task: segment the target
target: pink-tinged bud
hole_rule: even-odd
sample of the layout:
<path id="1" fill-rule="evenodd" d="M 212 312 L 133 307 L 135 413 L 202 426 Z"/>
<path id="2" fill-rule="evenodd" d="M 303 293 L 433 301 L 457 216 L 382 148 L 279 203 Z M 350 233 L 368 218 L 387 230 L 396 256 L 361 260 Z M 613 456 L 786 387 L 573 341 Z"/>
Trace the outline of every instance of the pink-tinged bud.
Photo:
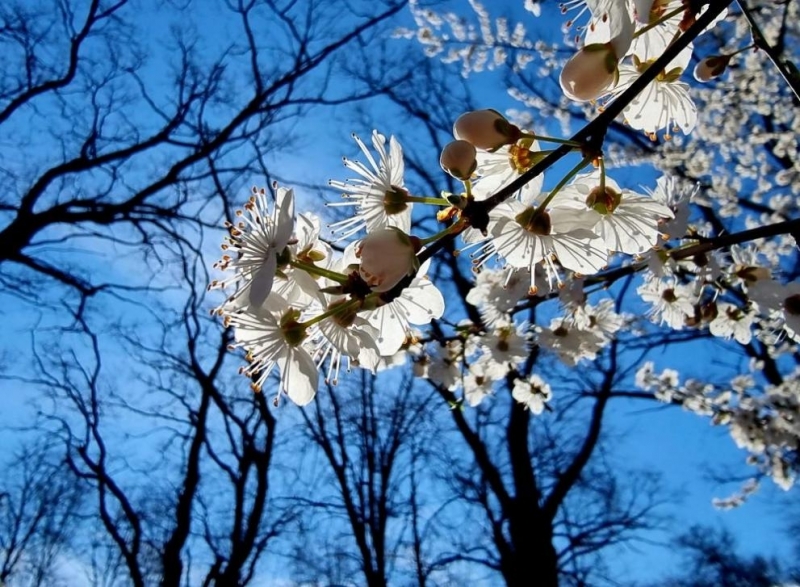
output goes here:
<path id="1" fill-rule="evenodd" d="M 440 164 L 443 169 L 452 176 L 461 180 L 467 180 L 471 177 L 477 166 L 477 152 L 475 146 L 464 140 L 456 140 L 446 145 L 442 151 L 440 159 Z"/>
<path id="2" fill-rule="evenodd" d="M 566 96 L 575 101 L 584 102 L 593 100 L 599 97 L 609 88 L 616 84 L 618 78 L 617 59 L 613 48 L 608 44 L 592 44 L 584 47 L 565 64 L 560 76 L 560 84 Z"/>
<path id="3" fill-rule="evenodd" d="M 506 120 L 501 114 L 494 110 L 487 109 L 468 112 L 461 115 L 455 122 L 453 133 L 456 139 L 467 141 L 477 148 L 488 151 L 494 151 L 504 145 L 515 143 L 521 136 L 520 129 Z"/>
<path id="4" fill-rule="evenodd" d="M 701 82 L 707 82 L 714 78 L 718 77 L 724 73 L 733 55 L 717 55 L 705 58 L 698 63 L 694 70 L 694 78 Z"/>
<path id="5" fill-rule="evenodd" d="M 371 288 L 375 292 L 383 293 L 390 290 L 407 276 L 415 274 L 419 268 L 419 263 L 416 254 L 417 248 L 410 237 L 398 229 L 394 228 L 386 228 L 371 232 L 363 239 L 357 252 L 361 260 L 359 272 L 361 277 Z"/>

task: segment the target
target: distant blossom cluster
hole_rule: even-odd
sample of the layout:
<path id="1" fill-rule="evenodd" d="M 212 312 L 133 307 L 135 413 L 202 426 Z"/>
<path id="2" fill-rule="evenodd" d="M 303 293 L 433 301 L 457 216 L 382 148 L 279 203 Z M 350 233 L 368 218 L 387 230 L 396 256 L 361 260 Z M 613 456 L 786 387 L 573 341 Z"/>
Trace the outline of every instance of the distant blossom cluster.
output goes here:
<path id="1" fill-rule="evenodd" d="M 478 406 L 504 381 L 515 401 L 537 416 L 549 410 L 553 392 L 544 373 L 532 371 L 532 358 L 544 352 L 569 367 L 592 361 L 618 337 L 656 327 L 696 333 L 747 347 L 756 341 L 778 357 L 791 341 L 800 341 L 800 284 L 783 281 L 779 264 L 790 251 L 788 243 L 759 249 L 745 243 L 714 247 L 706 224 L 690 220 L 696 205 L 712 207 L 697 185 L 666 173 L 651 188 L 624 186 L 611 177 L 602 145 L 554 137 L 515 124 L 494 109 L 464 112 L 454 123 L 453 140 L 440 152 L 439 166 L 462 185 L 455 193 L 413 194 L 407 185 L 401 142 L 374 131 L 368 144 L 354 134 L 361 156 L 343 161 L 351 177 L 329 182 L 344 198 L 329 205 L 348 214 L 331 225 L 324 239 L 321 220 L 311 212 L 296 212 L 294 191 L 276 185 L 272 191 L 257 188 L 229 228 L 222 259 L 215 266 L 226 274 L 210 286 L 226 290 L 226 299 L 215 310 L 234 331 L 234 347 L 243 350 L 248 363 L 241 371 L 260 392 L 277 367 L 279 391 L 301 407 L 312 401 L 322 379 L 335 385 L 342 370 L 360 367 L 373 372 L 410 361 L 416 374 L 453 397 L 453 407 Z M 573 0 L 562 5 L 570 30 L 581 32 L 580 48 L 561 68 L 560 85 L 569 101 L 603 103 L 619 99 L 698 18 L 688 2 L 673 0 Z M 784 487 L 791 486 L 798 468 L 800 391 L 797 372 L 766 385 L 750 374 L 739 376 L 726 387 L 685 378 L 668 369 L 658 374 L 650 361 L 637 372 L 635 384 L 661 401 L 677 404 L 728 427 L 735 442 L 750 453 L 750 463 Z M 473 53 L 462 61 L 465 73 L 506 64 L 507 54 L 485 50 L 496 45 L 516 47 L 514 67 L 525 68 L 527 53 L 547 50 L 525 40 L 525 27 L 491 20 L 481 3 L 469 1 L 478 16 L 478 28 L 410 3 L 418 30 L 398 30 L 398 36 L 415 37 L 431 56 L 440 56 L 450 44 L 472 43 Z M 654 139 L 677 129 L 689 134 L 697 125 L 698 113 L 688 85 L 680 80 L 692 57 L 691 43 L 621 110 L 626 124 Z M 475 283 L 465 301 L 476 309 L 474 319 L 448 315 L 443 292 L 427 277 L 431 261 L 445 240 L 459 239 L 460 253 L 471 260 Z M 566 148 L 580 159 L 546 191 L 539 166 L 553 151 L 547 142 Z M 596 293 L 621 277 L 635 275 L 639 308 L 632 314 Z M 741 49 L 700 60 L 694 76 L 703 82 L 720 76 Z M 430 208 L 443 229 L 434 235 L 415 235 L 412 220 Z M 530 322 L 528 310 L 549 299 L 558 299 L 560 310 L 541 324 Z M 785 216 L 769 217 L 772 222 L 788 218 L 795 201 L 784 203 Z M 538 16 L 540 4 L 526 1 L 526 9 Z M 455 62 L 464 56 L 449 52 L 443 59 Z M 751 373 L 764 366 L 752 359 Z"/>

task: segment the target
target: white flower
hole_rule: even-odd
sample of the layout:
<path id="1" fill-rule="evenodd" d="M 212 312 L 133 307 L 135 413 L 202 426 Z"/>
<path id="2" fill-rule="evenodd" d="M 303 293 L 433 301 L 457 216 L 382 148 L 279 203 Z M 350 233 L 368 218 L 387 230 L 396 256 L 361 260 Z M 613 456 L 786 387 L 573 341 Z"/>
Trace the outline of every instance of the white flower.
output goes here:
<path id="1" fill-rule="evenodd" d="M 595 360 L 598 351 L 607 340 L 598 333 L 591 330 L 583 330 L 574 325 L 570 325 L 564 320 L 560 318 L 555 318 L 551 321 L 550 328 L 539 328 L 538 342 L 541 346 L 556 352 L 561 360 L 567 365 L 574 366 L 582 359 Z"/>
<path id="2" fill-rule="evenodd" d="M 630 6 L 628 0 L 586 0 L 586 4 L 590 9 L 592 16 L 586 31 L 584 45 L 595 44 L 607 44 L 611 46 L 618 60 L 622 59 L 627 53 L 632 41 L 635 28 Z"/>
<path id="3" fill-rule="evenodd" d="M 783 326 L 788 336 L 797 342 L 800 342 L 800 282 L 792 282 L 785 285 L 773 280 L 761 280 L 751 287 L 749 292 L 751 300 L 755 301 L 761 310 L 770 312 L 774 315 L 779 315 L 783 321 Z"/>
<path id="4" fill-rule="evenodd" d="M 654 363 L 651 361 L 646 361 L 637 371 L 635 377 L 635 386 L 649 392 L 653 387 L 657 385 L 658 379 L 655 375 L 654 370 Z"/>
<path id="5" fill-rule="evenodd" d="M 729 278 L 733 284 L 740 284 L 744 292 L 746 292 L 760 281 L 771 280 L 771 271 L 760 258 L 759 250 L 753 245 L 746 246 L 732 245 L 730 249 L 731 262 Z"/>
<path id="6" fill-rule="evenodd" d="M 507 324 L 511 321 L 509 314 L 520 300 L 524 298 L 529 292 L 531 278 L 528 269 L 515 270 L 483 269 L 477 274 L 475 285 L 468 293 L 466 301 L 480 309 L 481 317 L 485 324 L 490 327 L 495 327 Z M 547 293 L 547 287 L 542 293 Z"/>
<path id="7" fill-rule="evenodd" d="M 250 366 L 240 371 L 253 380 L 252 388 L 259 392 L 276 364 L 281 372 L 280 388 L 293 402 L 300 406 L 308 404 L 315 396 L 318 383 L 318 372 L 314 361 L 302 344 L 308 335 L 305 328 L 298 322 L 299 311 L 288 308 L 288 303 L 275 295 L 270 299 L 286 309 L 281 312 L 275 312 L 261 308 L 251 308 L 233 313 L 227 317 L 227 323 L 234 327 L 235 341 L 234 347 L 243 348 L 246 352 Z"/>
<path id="8" fill-rule="evenodd" d="M 550 401 L 552 394 L 550 386 L 542 379 L 537 375 L 533 374 L 526 380 L 518 379 L 514 382 L 514 386 L 512 392 L 512 397 L 518 402 L 522 404 L 534 414 L 538 415 L 543 412 L 546 403 Z"/>
<path id="9" fill-rule="evenodd" d="M 480 360 L 470 365 L 468 371 L 463 380 L 464 397 L 468 404 L 472 407 L 478 406 L 485 397 L 492 394 L 493 379 L 487 371 L 487 366 L 485 362 Z"/>
<path id="10" fill-rule="evenodd" d="M 404 166 L 402 148 L 394 137 L 390 138 L 388 152 L 385 137 L 373 130 L 372 143 L 379 156 L 378 162 L 375 160 L 369 150 L 359 137 L 352 135 L 370 164 L 368 167 L 360 162 L 344 159 L 345 167 L 357 173 L 361 177 L 342 182 L 338 181 L 330 181 L 331 186 L 344 191 L 343 197 L 348 201 L 328 204 L 330 206 L 352 206 L 357 208 L 356 216 L 331 224 L 332 231 L 340 234 L 340 239 L 346 239 L 364 228 L 368 232 L 387 227 L 395 227 L 407 233 L 410 229 L 412 204 L 408 200 L 409 195 L 404 186 Z"/>
<path id="11" fill-rule="evenodd" d="M 529 138 L 523 138 L 510 145 L 504 145 L 492 152 L 484 151 L 478 151 L 477 158 L 477 167 L 475 172 L 478 177 L 473 187 L 473 196 L 478 200 L 486 199 L 515 180 L 534 166 L 537 161 L 542 158 L 539 143 Z M 519 192 L 519 199 L 526 204 L 531 203 L 541 192 L 544 176 L 540 174 L 523 186 Z"/>
<path id="12" fill-rule="evenodd" d="M 325 382 L 338 383 L 338 374 L 343 362 L 348 372 L 353 364 L 375 373 L 380 361 L 380 354 L 377 344 L 378 332 L 370 325 L 366 319 L 356 314 L 357 307 L 348 308 L 349 299 L 342 297 L 331 302 L 326 308 L 330 309 L 340 305 L 344 310 L 327 318 L 318 323 L 318 335 L 306 341 L 306 346 L 311 353 L 319 369 L 326 359 L 330 359 Z"/>
<path id="13" fill-rule="evenodd" d="M 231 270 L 234 275 L 228 279 L 212 281 L 210 288 L 224 288 L 235 282 L 239 288 L 226 300 L 227 310 L 249 305 L 257 309 L 263 304 L 271 292 L 278 264 L 278 257 L 286 248 L 291 237 L 294 225 L 294 190 L 283 188 L 277 188 L 275 207 L 270 215 L 268 210 L 266 190 L 253 188 L 251 198 L 244 207 L 244 211 L 238 211 L 237 215 L 241 220 L 235 225 L 228 225 L 230 235 L 222 246 L 226 253 L 214 267 L 224 271 Z"/>
<path id="14" fill-rule="evenodd" d="M 513 200 L 505 202 L 492 211 L 497 221 L 492 230 L 494 251 L 504 259 L 509 266 L 520 269 L 526 268 L 535 276 L 535 266 L 542 261 L 550 262 L 549 256 L 554 254 L 564 268 L 584 274 L 595 274 L 607 264 L 607 253 L 601 240 L 591 229 L 597 216 L 570 209 L 554 207 L 547 211 L 536 212 L 532 206 L 525 206 L 519 202 Z M 552 274 L 556 270 L 549 265 Z M 535 287 L 532 277 L 531 288 Z"/>
<path id="15" fill-rule="evenodd" d="M 583 330 L 595 331 L 596 334 L 607 342 L 613 340 L 614 336 L 622 327 L 625 321 L 622 315 L 616 313 L 614 301 L 610 299 L 603 299 L 595 306 L 590 305 L 578 306 L 573 317 L 576 325 Z"/>
<path id="16" fill-rule="evenodd" d="M 741 344 L 748 344 L 752 337 L 751 327 L 755 317 L 754 313 L 749 309 L 743 310 L 729 303 L 721 302 L 717 304 L 717 315 L 711 322 L 709 326 L 711 333 L 715 336 L 727 339 L 734 338 Z"/>
<path id="17" fill-rule="evenodd" d="M 607 250 L 630 254 L 640 254 L 657 244 L 660 233 L 659 222 L 661 218 L 670 218 L 674 215 L 669 208 L 651 198 L 626 190 L 622 190 L 616 182 L 609 177 L 605 176 L 605 189 L 601 188 L 600 170 L 579 176 L 556 196 L 557 205 L 582 210 L 588 210 L 597 217 L 592 230 L 603 239 Z"/>
<path id="18" fill-rule="evenodd" d="M 320 222 L 316 215 L 308 213 L 302 213 L 297 215 L 293 237 L 288 246 L 292 259 L 317 267 L 329 268 L 333 260 L 330 245 L 319 239 L 320 229 Z M 273 284 L 273 291 L 285 299 L 294 307 L 304 309 L 315 303 L 323 303 L 317 276 L 289 265 L 280 267 L 276 275 L 276 280 Z"/>
<path id="19" fill-rule="evenodd" d="M 496 330 L 482 339 L 482 344 L 489 352 L 492 359 L 497 363 L 501 365 L 515 364 L 525 359 L 528 355 L 528 347 L 527 342 L 524 337 L 515 329 L 511 326 L 505 326 Z M 520 326 L 521 330 L 525 326 Z"/>
<path id="20" fill-rule="evenodd" d="M 661 74 L 652 82 L 635 98 L 626 107 L 623 112 L 626 122 L 634 129 L 641 130 L 654 139 L 659 131 L 666 129 L 666 137 L 673 130 L 680 129 L 686 135 L 694 129 L 697 119 L 697 109 L 690 95 L 688 85 L 678 80 L 683 70 L 680 66 Z M 620 65 L 619 70 L 619 82 L 609 94 L 610 100 L 615 98 L 629 88 L 648 66 L 649 62 L 640 62 L 634 57 L 635 65 Z"/>
<path id="21" fill-rule="evenodd" d="M 663 233 L 673 238 L 682 238 L 687 232 L 690 213 L 690 203 L 699 190 L 699 184 L 691 186 L 685 183 L 681 184 L 675 176 L 664 174 L 657 181 L 655 190 L 647 190 L 651 197 L 673 211 L 673 217 L 669 220 L 663 222 L 660 228 Z"/>
<path id="22" fill-rule="evenodd" d="M 652 305 L 650 315 L 653 322 L 666 323 L 673 328 L 679 330 L 684 327 L 686 318 L 694 316 L 694 297 L 690 287 L 676 283 L 672 280 L 663 280 L 655 278 L 649 278 L 636 290 L 641 297 Z"/>
<path id="23" fill-rule="evenodd" d="M 417 276 L 394 300 L 371 311 L 366 314 L 371 325 L 377 329 L 378 333 L 377 345 L 382 356 L 392 355 L 400 348 L 404 341 L 411 325 L 424 325 L 442 316 L 445 306 L 444 299 L 440 291 L 425 277 Z M 419 273 L 424 275 L 424 266 Z"/>

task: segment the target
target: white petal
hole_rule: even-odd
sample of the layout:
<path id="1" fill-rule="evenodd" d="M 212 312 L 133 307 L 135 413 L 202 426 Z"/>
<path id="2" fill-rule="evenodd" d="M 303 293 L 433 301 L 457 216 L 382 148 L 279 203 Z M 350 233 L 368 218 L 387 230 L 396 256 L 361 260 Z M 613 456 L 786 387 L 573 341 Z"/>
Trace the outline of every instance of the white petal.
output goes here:
<path id="1" fill-rule="evenodd" d="M 589 230 L 578 230 L 565 234 L 552 237 L 552 245 L 560 263 L 566 268 L 587 275 L 597 273 L 607 264 L 607 254 L 602 240 Z"/>
<path id="2" fill-rule="evenodd" d="M 276 222 L 277 226 L 275 236 L 275 242 L 276 252 L 281 252 L 286 246 L 291 237 L 294 226 L 295 206 L 293 189 L 278 188 L 276 199 L 277 215 Z"/>
<path id="3" fill-rule="evenodd" d="M 406 332 L 405 327 L 392 312 L 391 304 L 379 308 L 369 314 L 368 319 L 370 323 L 378 332 L 378 337 L 376 341 L 381 356 L 390 356 L 396 353 L 400 348 L 405 340 Z"/>
<path id="4" fill-rule="evenodd" d="M 281 387 L 292 401 L 299 406 L 307 405 L 315 398 L 318 382 L 318 370 L 311 356 L 304 349 L 294 348 L 283 353 L 276 361 L 281 371 Z"/>
<path id="5" fill-rule="evenodd" d="M 415 279 L 410 286 L 403 291 L 401 297 L 397 299 L 396 303 L 400 304 L 407 314 L 408 321 L 412 324 L 418 325 L 429 324 L 431 320 L 440 318 L 443 314 L 445 307 L 445 302 L 440 290 L 427 279 Z"/>
<path id="6" fill-rule="evenodd" d="M 250 282 L 248 295 L 249 303 L 254 307 L 258 308 L 264 303 L 272 289 L 276 268 L 277 270 L 277 257 L 274 251 L 270 250 L 267 257 Z"/>

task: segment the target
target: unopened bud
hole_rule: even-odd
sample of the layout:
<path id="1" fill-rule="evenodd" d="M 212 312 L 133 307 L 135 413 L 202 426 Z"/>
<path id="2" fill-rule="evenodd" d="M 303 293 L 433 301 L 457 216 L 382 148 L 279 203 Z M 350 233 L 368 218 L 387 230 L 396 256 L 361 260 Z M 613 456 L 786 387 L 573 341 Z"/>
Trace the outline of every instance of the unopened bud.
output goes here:
<path id="1" fill-rule="evenodd" d="M 477 148 L 488 151 L 494 151 L 504 145 L 515 143 L 521 136 L 520 129 L 506 120 L 499 112 L 489 109 L 468 112 L 461 115 L 455 122 L 453 133 L 456 139 L 467 141 Z"/>
<path id="2" fill-rule="evenodd" d="M 701 82 L 707 82 L 714 78 L 718 77 L 724 73 L 733 55 L 716 55 L 701 60 L 694 69 L 694 75 L 695 79 Z"/>
<path id="3" fill-rule="evenodd" d="M 395 228 L 386 228 L 369 233 L 361 243 L 358 253 L 361 259 L 361 263 L 359 271 L 361 277 L 370 287 L 372 291 L 382 293 L 390 290 L 408 275 L 414 275 L 420 267 L 416 254 L 416 248 L 410 236 Z"/>
<path id="4" fill-rule="evenodd" d="M 591 44 L 584 47 L 567 62 L 562 70 L 559 81 L 566 96 L 575 101 L 584 102 L 594 100 L 615 84 L 618 78 L 617 58 L 613 49 L 607 44 Z"/>
<path id="5" fill-rule="evenodd" d="M 440 162 L 441 167 L 449 174 L 457 179 L 463 180 L 467 180 L 471 177 L 477 166 L 477 153 L 474 145 L 464 140 L 456 140 L 445 146 L 441 153 Z"/>

